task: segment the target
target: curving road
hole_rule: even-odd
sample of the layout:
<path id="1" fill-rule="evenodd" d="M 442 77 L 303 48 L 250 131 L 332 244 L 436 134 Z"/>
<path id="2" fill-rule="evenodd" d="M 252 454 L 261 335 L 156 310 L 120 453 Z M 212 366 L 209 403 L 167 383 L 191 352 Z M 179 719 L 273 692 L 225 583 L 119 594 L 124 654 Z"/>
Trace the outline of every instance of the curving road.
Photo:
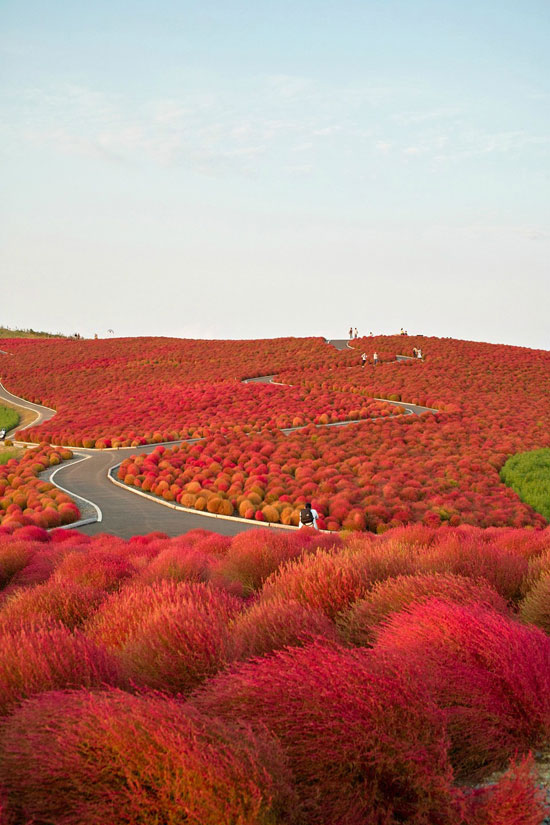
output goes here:
<path id="1" fill-rule="evenodd" d="M 195 528 L 203 528 L 229 537 L 246 530 L 269 527 L 267 523 L 234 518 L 213 517 L 198 512 L 175 509 L 173 505 L 163 504 L 157 499 L 142 493 L 136 488 L 116 485 L 109 477 L 109 470 L 119 465 L 123 459 L 132 455 L 152 452 L 159 444 L 153 444 L 144 446 L 107 450 L 72 448 L 75 459 L 54 469 L 48 476 L 54 484 L 69 493 L 75 500 L 81 509 L 83 521 L 78 523 L 78 529 L 90 536 L 105 532 L 123 538 L 160 531 L 170 536 L 177 536 Z M 55 411 L 37 404 L 33 404 L 10 393 L 0 383 L 0 397 L 14 405 L 32 410 L 37 413 L 37 417 L 29 426 L 34 426 L 53 417 Z M 386 402 L 405 408 L 408 414 L 417 414 L 436 411 L 429 408 L 398 402 Z M 267 383 L 272 381 L 273 375 L 247 379 L 251 382 Z M 328 341 L 339 350 L 347 348 L 348 341 Z M 289 428 L 282 431 L 288 433 L 303 428 Z M 348 422 L 339 422 L 328 426 L 342 426 Z M 174 441 L 171 446 L 182 442 Z"/>

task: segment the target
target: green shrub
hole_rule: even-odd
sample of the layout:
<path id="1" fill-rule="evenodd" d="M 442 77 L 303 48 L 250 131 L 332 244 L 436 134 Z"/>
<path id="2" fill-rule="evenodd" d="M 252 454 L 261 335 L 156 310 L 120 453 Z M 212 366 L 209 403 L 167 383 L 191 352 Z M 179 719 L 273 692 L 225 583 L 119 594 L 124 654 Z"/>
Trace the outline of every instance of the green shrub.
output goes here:
<path id="1" fill-rule="evenodd" d="M 550 448 L 544 448 L 533 451 L 518 454 L 509 458 L 502 468 L 500 475 L 502 481 L 516 492 L 523 502 L 529 505 L 550 521 Z"/>

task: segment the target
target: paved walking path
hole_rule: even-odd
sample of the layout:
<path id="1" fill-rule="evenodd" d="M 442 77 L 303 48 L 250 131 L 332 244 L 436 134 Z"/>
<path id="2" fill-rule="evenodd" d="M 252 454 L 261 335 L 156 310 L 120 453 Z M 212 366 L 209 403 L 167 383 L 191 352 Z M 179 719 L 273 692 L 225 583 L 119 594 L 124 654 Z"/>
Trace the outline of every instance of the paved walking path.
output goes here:
<path id="1" fill-rule="evenodd" d="M 125 538 L 160 530 L 170 536 L 177 536 L 195 528 L 202 528 L 225 535 L 232 536 L 245 530 L 256 529 L 260 526 L 267 527 L 267 523 L 245 520 L 213 518 L 199 512 L 178 510 L 162 504 L 159 499 L 141 494 L 139 490 L 115 485 L 108 477 L 109 470 L 131 455 L 151 452 L 159 445 L 151 444 L 146 446 L 106 450 L 71 448 L 76 460 L 60 465 L 49 474 L 52 482 L 70 494 L 80 507 L 83 517 L 94 521 L 79 527 L 83 533 L 94 535 L 105 532 Z M 35 426 L 53 417 L 55 411 L 37 404 L 33 404 L 10 393 L 0 383 L 0 398 L 18 406 L 30 409 L 37 413 L 37 417 L 29 426 Z M 433 410 L 415 405 L 398 402 L 386 402 L 405 408 L 409 414 L 419 414 Z M 274 376 L 268 375 L 249 379 L 250 382 L 269 383 Z M 347 341 L 328 341 L 339 350 L 347 348 Z M 303 428 L 289 428 L 282 431 L 288 433 Z M 323 426 L 342 426 L 353 421 Z M 169 442 L 172 446 L 182 441 Z"/>

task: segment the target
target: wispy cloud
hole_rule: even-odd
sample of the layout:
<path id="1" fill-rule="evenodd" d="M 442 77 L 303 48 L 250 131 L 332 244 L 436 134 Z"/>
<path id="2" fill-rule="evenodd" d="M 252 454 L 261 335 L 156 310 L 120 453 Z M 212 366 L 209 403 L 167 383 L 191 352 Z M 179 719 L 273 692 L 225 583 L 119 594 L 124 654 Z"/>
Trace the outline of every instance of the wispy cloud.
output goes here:
<path id="1" fill-rule="evenodd" d="M 391 85 L 373 81 L 363 86 L 328 87 L 305 77 L 279 74 L 253 78 L 242 88 L 193 90 L 169 97 L 138 101 L 73 84 L 49 88 L 34 88 L 12 93 L 9 108 L 13 116 L 4 130 L 15 147 L 20 141 L 52 146 L 56 151 L 116 163 L 185 166 L 207 175 L 243 174 L 247 176 L 261 174 L 263 168 L 274 165 L 282 170 L 296 169 L 295 154 L 300 151 L 304 161 L 297 166 L 310 172 L 325 161 L 354 155 L 363 163 L 375 162 L 430 163 L 435 165 L 467 163 L 472 158 L 491 155 L 505 157 L 527 151 L 548 152 L 550 138 L 545 134 L 532 134 L 525 130 L 486 131 L 471 124 L 462 106 L 434 106 L 432 99 L 422 102 L 422 90 L 409 83 Z M 419 103 L 415 108 L 403 108 L 401 104 L 407 97 Z"/>

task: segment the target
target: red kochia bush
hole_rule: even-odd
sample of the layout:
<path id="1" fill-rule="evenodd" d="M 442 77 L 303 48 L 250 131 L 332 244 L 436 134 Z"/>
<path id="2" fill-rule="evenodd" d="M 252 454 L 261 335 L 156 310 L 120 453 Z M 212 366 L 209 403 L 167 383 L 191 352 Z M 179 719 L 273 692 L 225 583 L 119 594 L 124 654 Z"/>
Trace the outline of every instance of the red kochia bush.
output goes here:
<path id="1" fill-rule="evenodd" d="M 105 596 L 105 592 L 97 588 L 66 581 L 48 581 L 30 588 L 18 590 L 9 595 L 0 608 L 0 632 L 4 629 L 15 629 L 20 626 L 36 623 L 54 625 L 61 623 L 72 629 L 83 623 L 96 609 Z"/>
<path id="2" fill-rule="evenodd" d="M 30 542 L 16 541 L 9 541 L 3 540 L 0 545 L 0 589 L 5 587 L 13 577 L 17 573 L 25 567 L 32 555 L 32 551 Z"/>
<path id="3" fill-rule="evenodd" d="M 179 581 L 206 581 L 209 576 L 210 559 L 208 555 L 192 546 L 179 542 L 177 544 L 168 546 L 157 555 L 140 573 L 139 580 L 146 583 L 164 580 Z"/>
<path id="4" fill-rule="evenodd" d="M 112 547 L 102 547 L 100 543 L 102 539 L 98 539 L 94 546 L 80 550 L 76 550 L 66 555 L 62 562 L 56 568 L 54 575 L 56 581 L 71 581 L 107 590 L 116 590 L 124 580 L 131 576 L 134 571 L 128 558 L 124 557 L 122 550 L 116 548 L 116 539 L 109 537 Z"/>
<path id="5" fill-rule="evenodd" d="M 279 569 L 267 579 L 260 593 L 260 601 L 265 602 L 275 598 L 298 601 L 305 605 L 322 611 L 331 618 L 361 597 L 377 582 L 398 574 L 410 572 L 415 565 L 406 547 L 402 552 L 397 552 L 383 544 L 374 544 L 370 542 L 354 551 L 353 546 L 347 551 L 330 552 L 322 551 L 282 565 Z"/>
<path id="6" fill-rule="evenodd" d="M 234 657 L 241 659 L 245 659 L 264 655 L 287 646 L 295 646 L 307 644 L 315 637 L 323 637 L 337 642 L 337 633 L 334 625 L 325 614 L 296 602 L 275 599 L 264 603 L 254 604 L 251 608 L 237 617 L 231 627 L 231 639 Z"/>
<path id="7" fill-rule="evenodd" d="M 5 714 L 20 700 L 35 694 L 54 689 L 99 686 L 105 683 L 118 684 L 119 672 L 115 661 L 104 649 L 78 633 L 71 634 L 64 626 L 54 628 L 38 628 L 3 633 L 0 637 L 0 714 Z"/>
<path id="8" fill-rule="evenodd" d="M 298 557 L 304 549 L 307 542 L 300 540 L 301 536 L 268 530 L 254 530 L 240 533 L 233 538 L 225 556 L 219 563 L 216 569 L 216 576 L 223 581 L 237 581 L 241 583 L 245 592 L 252 592 L 260 588 L 267 577 L 276 570 L 283 562 Z"/>
<path id="9" fill-rule="evenodd" d="M 217 590 L 200 583 L 177 583 L 164 581 L 148 587 L 131 586 L 107 600 L 92 619 L 88 629 L 90 636 L 113 649 L 127 677 L 140 684 L 171 692 L 187 691 L 209 676 L 214 674 L 228 658 L 229 634 L 228 623 L 241 608 L 241 602 L 223 590 Z"/>
<path id="10" fill-rule="evenodd" d="M 136 696 L 113 690 L 95 694 L 86 692 L 52 692 L 27 702 L 10 718 L 3 732 L 0 778 L 6 785 L 8 810 L 16 822 L 54 822 L 58 825 L 150 825 L 157 823 L 209 825 L 270 825 L 296 822 L 296 803 L 279 745 L 266 734 L 254 734 L 247 726 L 235 727 L 204 717 L 174 701 L 155 695 Z"/>
<path id="11" fill-rule="evenodd" d="M 484 542 L 480 535 L 469 536 L 459 529 L 455 531 L 442 531 L 434 544 L 419 556 L 419 567 L 427 572 L 446 572 L 470 577 L 476 579 L 485 578 L 505 599 L 514 600 L 520 598 L 522 582 L 528 569 L 528 559 L 513 550 Z"/>
<path id="12" fill-rule="evenodd" d="M 511 756 L 544 744 L 550 735 L 550 638 L 537 628 L 528 627 L 482 606 L 463 606 L 434 599 L 424 604 L 413 605 L 391 616 L 379 631 L 373 655 L 406 676 L 412 684 L 425 685 L 438 706 L 445 710 L 452 743 L 452 761 L 458 773 L 464 775 L 477 771 L 481 773 L 502 767 Z"/>
<path id="13" fill-rule="evenodd" d="M 541 825 L 543 819 L 549 810 L 544 799 L 544 793 L 537 783 L 532 757 L 529 756 L 518 762 L 514 762 L 497 783 L 478 790 L 471 798 L 467 819 L 468 825 Z"/>
<path id="14" fill-rule="evenodd" d="M 477 582 L 462 576 L 436 573 L 398 576 L 376 584 L 368 594 L 339 616 L 338 622 L 343 638 L 349 643 L 360 646 L 372 644 L 377 626 L 390 614 L 397 612 L 412 603 L 424 602 L 435 597 L 461 604 L 484 604 L 502 613 L 507 613 L 507 602 L 485 581 L 481 580 Z"/>
<path id="15" fill-rule="evenodd" d="M 451 772 L 447 757 L 447 741 L 441 716 L 419 690 L 410 688 L 400 677 L 380 674 L 367 652 L 349 651 L 318 642 L 303 648 L 292 648 L 243 665 L 231 672 L 219 675 L 205 685 L 192 699 L 192 703 L 207 715 L 218 715 L 228 721 L 239 718 L 259 727 L 264 725 L 279 738 L 288 758 L 306 814 L 302 822 L 312 825 L 339 823 L 347 825 L 386 825 L 432 823 L 451 825 L 457 821 L 450 788 Z"/>

